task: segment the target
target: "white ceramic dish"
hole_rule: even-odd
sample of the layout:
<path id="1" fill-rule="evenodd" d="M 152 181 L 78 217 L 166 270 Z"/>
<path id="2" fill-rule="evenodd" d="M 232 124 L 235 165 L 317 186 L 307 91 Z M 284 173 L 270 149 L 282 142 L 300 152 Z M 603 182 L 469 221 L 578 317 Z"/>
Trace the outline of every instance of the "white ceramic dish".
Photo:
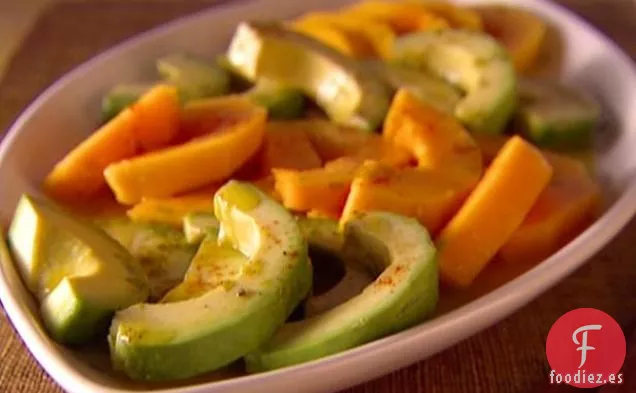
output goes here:
<path id="1" fill-rule="evenodd" d="M 273 372 L 214 382 L 209 377 L 171 388 L 153 388 L 163 392 L 290 392 L 290 386 L 302 386 L 305 393 L 334 391 L 371 379 L 432 355 L 495 323 L 530 301 L 580 266 L 614 236 L 630 219 L 636 210 L 636 100 L 636 73 L 629 58 L 612 43 L 584 22 L 556 5 L 542 1 L 510 2 L 529 7 L 558 27 L 564 44 L 562 77 L 595 94 L 613 114 L 616 121 L 612 132 L 605 130 L 598 144 L 598 168 L 609 202 L 605 214 L 569 245 L 533 269 L 471 302 L 411 329 L 329 358 Z M 152 74 L 153 60 L 167 52 L 184 51 L 210 56 L 224 50 L 237 22 L 252 18 L 283 18 L 314 8 L 330 8 L 346 4 L 348 0 L 308 0 L 302 1 L 256 0 L 219 6 L 161 27 L 129 41 L 79 67 L 47 90 L 26 110 L 13 126 L 0 148 L 0 218 L 5 225 L 9 221 L 19 195 L 25 191 L 34 191 L 53 163 L 95 127 L 100 95 L 115 83 L 142 79 Z M 73 352 L 56 344 L 44 333 L 38 317 L 36 305 L 23 286 L 7 254 L 1 256 L 0 297 L 8 314 L 22 338 L 35 357 L 51 376 L 68 391 L 109 393 L 144 390 L 138 385 L 131 385 L 103 371 L 90 353 Z"/>

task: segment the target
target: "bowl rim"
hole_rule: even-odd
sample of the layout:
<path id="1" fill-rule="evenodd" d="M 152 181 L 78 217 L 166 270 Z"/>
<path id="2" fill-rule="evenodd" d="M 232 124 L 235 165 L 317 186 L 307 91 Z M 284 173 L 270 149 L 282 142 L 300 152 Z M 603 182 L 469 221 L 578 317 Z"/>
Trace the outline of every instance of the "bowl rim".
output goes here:
<path id="1" fill-rule="evenodd" d="M 222 391 L 230 386 L 237 389 L 272 379 L 284 374 L 290 377 L 310 371 L 318 372 L 338 364 L 342 367 L 358 362 L 361 358 L 381 356 L 385 352 L 416 345 L 423 335 L 448 335 L 452 337 L 445 349 L 496 323 L 531 301 L 562 280 L 585 263 L 623 229 L 636 213 L 636 180 L 632 179 L 620 196 L 584 231 L 557 252 L 517 277 L 478 298 L 433 319 L 426 321 L 411 328 L 331 356 L 277 370 L 218 381 L 202 382 L 185 386 L 147 390 L 159 393 Z M 17 274 L 7 250 L 0 250 L 0 296 L 7 315 L 21 339 L 45 371 L 63 388 L 73 391 L 73 385 L 81 384 L 81 389 L 104 393 L 120 393 L 130 391 L 100 384 L 78 372 L 53 345 L 50 338 L 42 336 L 40 329 L 29 314 L 23 310 L 27 308 L 26 300 L 11 291 L 11 284 L 7 278 L 7 261 L 11 264 L 12 274 Z M 47 88 L 21 112 L 9 129 L 0 145 L 0 163 L 4 162 L 16 138 L 29 119 L 33 117 L 46 102 L 52 99 L 73 80 L 88 72 L 96 64 L 143 43 L 148 38 L 207 17 L 222 10 L 242 8 L 259 0 L 217 0 L 217 2 L 195 13 L 179 17 L 129 38 L 82 63 L 68 72 Z M 572 21 L 577 27 L 593 34 L 611 54 L 629 66 L 630 79 L 636 80 L 636 67 L 626 53 L 614 42 L 584 19 L 561 5 L 544 0 L 535 0 L 530 2 L 514 3 L 521 7 L 528 6 Z M 468 323 L 472 334 L 463 334 L 464 328 L 452 327 Z M 512 3 L 512 0 L 488 0 L 481 3 Z M 480 4 L 474 0 L 461 0 L 457 3 Z"/>

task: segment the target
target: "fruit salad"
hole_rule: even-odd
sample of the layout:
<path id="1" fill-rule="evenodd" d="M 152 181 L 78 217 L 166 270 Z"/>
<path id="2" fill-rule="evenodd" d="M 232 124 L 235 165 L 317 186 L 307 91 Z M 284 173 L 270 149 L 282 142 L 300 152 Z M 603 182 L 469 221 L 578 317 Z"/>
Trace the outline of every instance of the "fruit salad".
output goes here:
<path id="1" fill-rule="evenodd" d="M 203 57 L 177 51 L 156 60 L 155 83 L 117 85 L 104 92 L 101 113 L 95 113 L 95 130 L 54 165 L 41 186 L 42 193 L 22 195 L 7 235 L 9 246 L 26 286 L 39 302 L 42 319 L 51 338 L 67 346 L 107 344 L 113 369 L 136 381 L 173 381 L 208 373 L 240 362 L 247 373 L 273 370 L 330 356 L 414 326 L 434 317 L 440 301 L 449 293 L 466 291 L 480 282 L 486 269 L 498 265 L 530 265 L 542 262 L 586 228 L 599 213 L 602 192 L 580 153 L 590 151 L 601 113 L 598 104 L 586 93 L 556 80 L 533 76 L 546 36 L 546 22 L 525 9 L 496 5 L 465 7 L 439 1 L 367 1 L 334 10 L 309 12 L 289 20 L 245 21 L 238 25 L 224 53 Z M 115 209 L 100 211 L 104 199 Z"/>

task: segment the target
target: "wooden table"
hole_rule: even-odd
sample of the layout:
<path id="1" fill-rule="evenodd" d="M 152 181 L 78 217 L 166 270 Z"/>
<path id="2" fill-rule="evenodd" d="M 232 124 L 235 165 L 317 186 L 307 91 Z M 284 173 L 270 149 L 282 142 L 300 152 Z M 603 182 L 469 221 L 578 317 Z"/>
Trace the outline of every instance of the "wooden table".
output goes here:
<path id="1" fill-rule="evenodd" d="M 535 392 L 546 387 L 549 369 L 545 355 L 545 338 L 552 323 L 565 312 L 578 307 L 593 307 L 606 311 L 626 328 L 636 316 L 636 246 L 636 219 L 613 241 L 580 270 L 518 312 L 489 329 L 429 359 L 366 384 L 346 390 L 351 393 L 390 392 Z M 137 0 L 122 2 L 100 1 L 62 3 L 49 8 L 38 21 L 9 65 L 5 77 L 0 83 L 0 130 L 5 130 L 33 98 L 64 73 L 101 51 L 128 37 L 169 20 L 210 6 L 212 2 L 200 1 Z M 50 393 L 62 391 L 41 369 L 24 346 L 0 307 L 0 392 Z M 636 59 L 636 26 L 630 26 L 636 15 L 635 4 L 627 0 L 560 0 L 566 5 L 601 29 Z M 625 372 L 626 389 L 631 379 L 636 380 L 636 373 Z"/>

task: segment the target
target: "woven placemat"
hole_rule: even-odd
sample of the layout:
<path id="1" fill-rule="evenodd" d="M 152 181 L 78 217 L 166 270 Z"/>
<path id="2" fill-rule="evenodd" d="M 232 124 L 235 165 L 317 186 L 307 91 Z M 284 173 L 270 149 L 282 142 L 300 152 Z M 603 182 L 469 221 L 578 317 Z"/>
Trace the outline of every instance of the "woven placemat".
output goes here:
<path id="1" fill-rule="evenodd" d="M 604 310 L 625 327 L 636 315 L 636 270 L 633 265 L 636 260 L 636 249 L 633 245 L 636 229 L 636 220 L 591 261 L 574 274 L 521 310 L 493 327 L 432 358 L 369 383 L 350 389 L 349 393 L 392 392 L 535 392 L 547 383 L 548 366 L 545 356 L 545 338 L 550 327 L 559 316 L 573 308 L 592 307 Z M 41 17 L 11 62 L 0 85 L 0 130 L 5 130 L 34 97 L 64 73 L 101 51 L 130 36 L 169 20 L 210 6 L 214 2 L 200 1 L 171 2 L 163 0 L 113 2 L 95 1 L 62 3 L 49 8 Z M 41 369 L 19 339 L 0 307 L 0 392 L 52 393 L 62 391 Z M 570 0 L 561 1 L 604 31 L 634 57 L 636 53 L 635 27 L 630 26 L 635 15 L 633 3 L 627 0 Z M 636 375 L 625 375 L 628 380 Z"/>

